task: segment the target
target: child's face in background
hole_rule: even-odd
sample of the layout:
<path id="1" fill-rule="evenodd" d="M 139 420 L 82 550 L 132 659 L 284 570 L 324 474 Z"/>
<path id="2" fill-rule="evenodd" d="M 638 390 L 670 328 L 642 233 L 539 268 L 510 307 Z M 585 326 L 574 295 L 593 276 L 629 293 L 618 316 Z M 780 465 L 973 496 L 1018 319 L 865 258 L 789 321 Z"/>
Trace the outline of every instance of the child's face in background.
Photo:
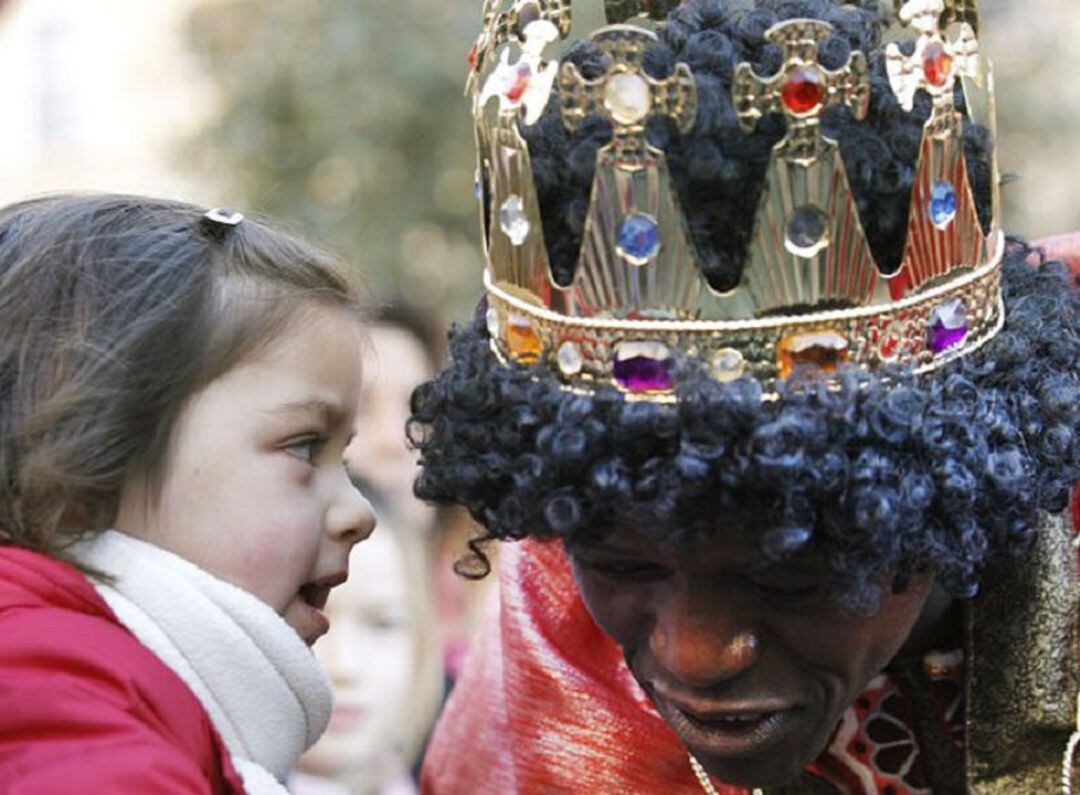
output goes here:
<path id="1" fill-rule="evenodd" d="M 146 500 L 144 488 L 131 483 L 122 494 L 116 528 L 176 553 L 218 577 L 252 593 L 277 611 L 309 645 L 328 630 L 328 623 L 322 611 L 330 587 L 340 584 L 347 573 L 350 548 L 371 533 L 376 523 L 370 505 L 351 484 L 341 459 L 350 437 L 360 383 L 360 330 L 353 319 L 341 310 L 313 305 L 298 313 L 281 334 L 191 397 L 177 423 L 158 500 Z"/>
<path id="2" fill-rule="evenodd" d="M 350 581 L 334 592 L 326 608 L 334 630 L 316 645 L 314 653 L 333 682 L 336 700 L 327 733 L 300 761 L 302 771 L 346 782 L 358 774 L 371 779 L 387 760 L 380 757 L 396 753 L 394 745 L 410 693 L 415 693 L 417 645 L 413 637 L 416 630 L 409 612 L 404 553 L 392 532 L 383 527 L 369 542 L 352 553 Z"/>
<path id="3" fill-rule="evenodd" d="M 357 433 L 346 452 L 351 468 L 393 502 L 396 510 L 406 521 L 431 521 L 421 504 L 412 494 L 412 483 L 419 473 L 416 454 L 408 448 L 406 441 L 406 426 L 409 416 L 410 395 L 418 385 L 433 376 L 427 354 L 419 341 L 412 333 L 396 326 L 373 324 L 368 331 L 369 344 L 364 350 L 364 370 L 366 377 L 361 390 L 357 421 Z"/>

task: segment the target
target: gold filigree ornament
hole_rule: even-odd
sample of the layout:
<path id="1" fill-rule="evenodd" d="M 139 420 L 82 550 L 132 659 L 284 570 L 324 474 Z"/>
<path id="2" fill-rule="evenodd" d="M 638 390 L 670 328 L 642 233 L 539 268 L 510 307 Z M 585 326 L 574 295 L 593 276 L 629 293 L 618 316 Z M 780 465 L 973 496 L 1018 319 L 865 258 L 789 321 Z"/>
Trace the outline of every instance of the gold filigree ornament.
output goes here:
<path id="1" fill-rule="evenodd" d="M 933 112 L 925 128 L 902 266 L 888 274 L 873 259 L 837 143 L 821 133 L 823 111 L 838 105 L 860 120 L 865 118 L 870 95 L 867 56 L 855 50 L 844 67 L 829 71 L 818 62 L 818 47 L 834 32 L 826 21 L 787 19 L 764 34 L 783 54 L 778 73 L 759 77 L 748 63 L 735 67 L 732 98 L 742 127 L 750 135 L 764 114 L 782 113 L 788 131 L 772 152 L 750 249 L 739 284 L 721 293 L 706 281 L 663 152 L 648 141 L 644 129 L 650 117 L 669 117 L 678 133 L 686 136 L 696 124 L 697 90 L 689 65 L 680 62 L 662 77 L 645 70 L 646 53 L 658 44 L 653 9 L 675 3 L 605 3 L 618 18 L 635 11 L 630 23 L 605 26 L 589 37 L 600 58 L 589 78 L 567 61 L 557 71 L 558 105 L 564 125 L 573 134 L 588 117 L 604 117 L 611 125 L 611 141 L 599 149 L 579 255 L 570 282 L 557 284 L 550 267 L 528 149 L 518 126 L 536 121 L 547 102 L 553 66 L 543 56 L 569 19 L 570 1 L 545 5 L 557 17 L 532 20 L 517 38 L 522 56 L 513 64 L 505 51 L 475 101 L 487 263 L 485 274 L 493 351 L 505 362 L 540 363 L 555 372 L 570 390 L 586 392 L 612 385 L 632 399 L 675 400 L 674 362 L 679 351 L 699 359 L 721 383 L 751 375 L 769 390 L 795 371 L 812 371 L 827 379 L 842 365 L 870 370 L 890 362 L 924 373 L 974 351 L 996 335 L 1004 323 L 999 267 L 1004 249 L 995 184 L 992 222 L 985 232 L 977 219 L 962 148 L 962 119 L 952 102 L 957 78 L 964 78 L 969 107 L 993 127 L 992 77 L 974 38 L 974 1 L 906 0 L 898 16 L 919 34 L 911 57 L 891 44 L 886 55 L 890 79 L 903 107 L 911 108 L 918 90 L 933 97 Z M 510 25 L 488 6 L 487 35 L 506 38 Z M 493 119 L 484 109 L 498 96 L 499 112 Z M 951 21 L 948 39 L 939 32 L 942 18 Z M 515 89 L 522 74 L 530 81 L 519 94 Z"/>

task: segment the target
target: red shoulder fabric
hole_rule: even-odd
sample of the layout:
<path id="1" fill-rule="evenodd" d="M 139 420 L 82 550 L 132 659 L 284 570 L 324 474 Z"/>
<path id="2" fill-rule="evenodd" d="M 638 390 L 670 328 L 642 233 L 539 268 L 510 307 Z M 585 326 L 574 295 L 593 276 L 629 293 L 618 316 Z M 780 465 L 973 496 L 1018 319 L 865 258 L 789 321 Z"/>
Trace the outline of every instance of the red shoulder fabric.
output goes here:
<path id="1" fill-rule="evenodd" d="M 1064 261 L 1069 267 L 1074 275 L 1080 276 L 1080 233 L 1071 233 L 1057 236 L 1045 238 L 1036 241 L 1031 245 L 1042 250 L 1048 259 L 1058 259 Z"/>
<path id="2" fill-rule="evenodd" d="M 242 783 L 204 709 L 184 683 L 120 624 L 86 578 L 74 568 L 33 552 L 0 546 L 0 792 L 41 795 L 78 791 L 112 793 L 142 792 L 159 794 L 243 793 Z"/>

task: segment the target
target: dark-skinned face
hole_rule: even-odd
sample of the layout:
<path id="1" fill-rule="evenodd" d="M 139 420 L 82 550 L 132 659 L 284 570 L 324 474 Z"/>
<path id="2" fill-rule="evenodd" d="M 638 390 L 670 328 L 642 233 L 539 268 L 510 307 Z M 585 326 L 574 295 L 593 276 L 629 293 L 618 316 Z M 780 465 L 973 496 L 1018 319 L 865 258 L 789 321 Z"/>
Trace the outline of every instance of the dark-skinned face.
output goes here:
<path id="1" fill-rule="evenodd" d="M 825 748 L 846 708 L 896 654 L 915 625 L 932 586 L 932 575 L 918 576 L 899 594 L 886 587 L 878 614 L 868 617 L 846 613 L 828 594 L 825 563 L 811 556 L 769 569 L 763 568 L 753 533 L 720 531 L 709 545 L 680 551 L 669 549 L 631 527 L 619 527 L 603 541 L 568 547 L 574 574 L 587 607 L 601 628 L 621 646 L 629 667 L 669 725 L 710 774 L 725 782 L 746 787 L 769 787 L 790 781 Z"/>

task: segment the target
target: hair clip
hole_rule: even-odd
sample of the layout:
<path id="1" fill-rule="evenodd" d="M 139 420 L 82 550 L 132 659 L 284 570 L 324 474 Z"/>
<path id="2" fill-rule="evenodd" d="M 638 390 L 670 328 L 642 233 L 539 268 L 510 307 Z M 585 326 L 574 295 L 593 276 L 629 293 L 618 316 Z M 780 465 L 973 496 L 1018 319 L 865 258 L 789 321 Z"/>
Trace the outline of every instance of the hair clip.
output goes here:
<path id="1" fill-rule="evenodd" d="M 208 220 L 217 224 L 232 227 L 238 226 L 243 221 L 245 217 L 242 213 L 219 207 L 208 210 L 203 217 Z"/>

